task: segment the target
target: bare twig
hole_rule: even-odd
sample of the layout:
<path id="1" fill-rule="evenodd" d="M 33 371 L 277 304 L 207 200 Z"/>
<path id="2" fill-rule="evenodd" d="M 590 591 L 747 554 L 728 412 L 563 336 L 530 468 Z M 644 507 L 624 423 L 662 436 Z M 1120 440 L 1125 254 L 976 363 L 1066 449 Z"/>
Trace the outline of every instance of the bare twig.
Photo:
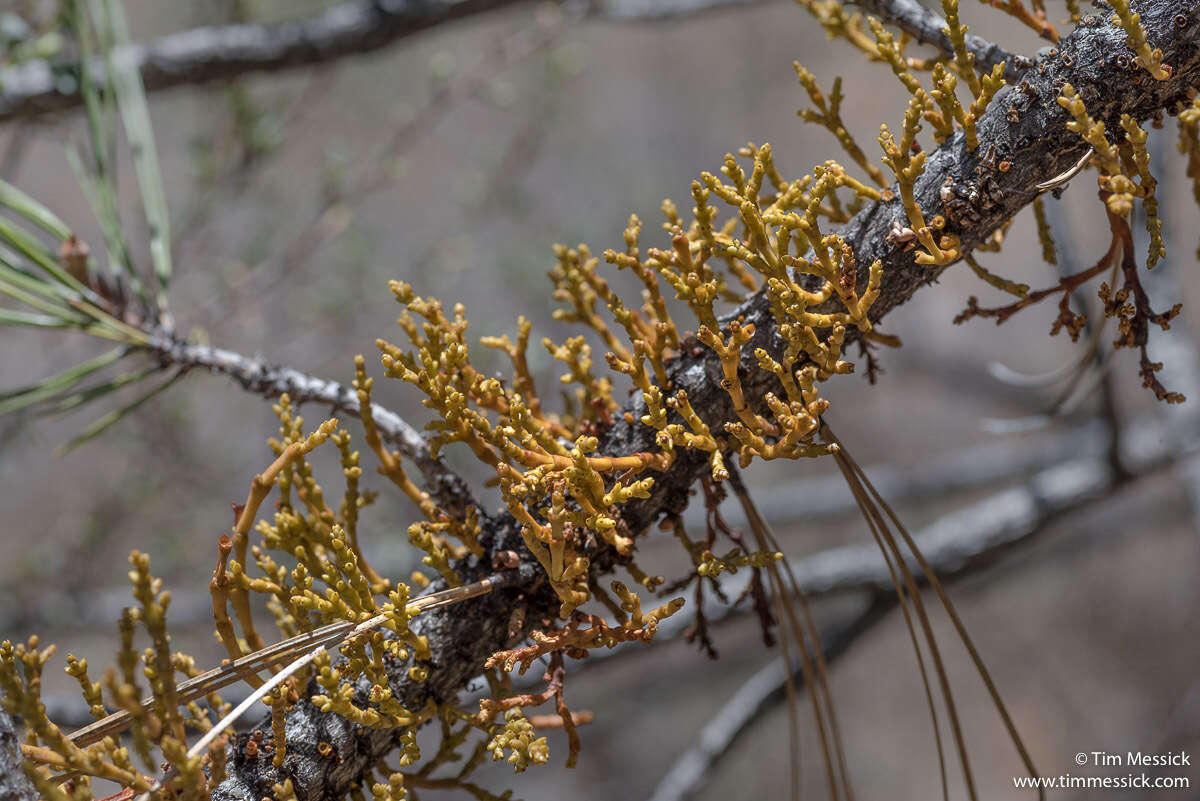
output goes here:
<path id="1" fill-rule="evenodd" d="M 1172 329 L 1169 334 L 1156 329 L 1150 333 L 1157 356 L 1163 360 L 1163 376 L 1194 402 L 1183 404 L 1175 404 L 1157 410 L 1171 429 L 1181 427 L 1192 432 L 1191 436 L 1175 438 L 1173 442 L 1181 454 L 1191 453 L 1180 460 L 1180 471 L 1187 487 L 1192 510 L 1193 527 L 1200 535 L 1200 454 L 1196 453 L 1200 433 L 1200 412 L 1195 401 L 1200 398 L 1200 353 L 1197 348 L 1197 329 L 1187 318 L 1181 317 L 1172 322 Z M 1163 233 L 1167 254 L 1162 263 L 1144 277 L 1147 290 L 1157 297 L 1182 297 L 1181 274 L 1190 260 L 1190 244 L 1182 241 L 1181 228 L 1167 225 Z M 1170 202 L 1176 179 L 1173 166 L 1165 163 L 1165 156 L 1172 144 L 1164 132 L 1153 131 L 1151 135 L 1157 137 L 1151 155 L 1151 168 L 1158 181 L 1157 196 Z"/>
<path id="2" fill-rule="evenodd" d="M 349 386 L 311 376 L 289 367 L 273 365 L 261 359 L 250 358 L 238 353 L 205 345 L 189 344 L 164 335 L 152 338 L 146 350 L 164 364 L 189 369 L 203 369 L 228 376 L 247 391 L 270 399 L 286 394 L 296 403 L 312 402 L 330 406 L 334 410 L 360 416 L 360 406 L 356 393 Z M 377 404 L 372 404 L 372 413 L 380 434 L 418 467 L 431 494 L 443 508 L 452 513 L 463 513 L 470 505 L 478 508 L 465 481 L 432 455 L 423 436 L 396 413 Z"/>
<path id="3" fill-rule="evenodd" d="M 888 463 L 872 464 L 866 468 L 878 490 L 896 504 L 976 489 L 1031 475 L 1076 458 L 1102 456 L 1106 447 L 1102 422 L 1090 421 L 1071 428 L 1046 432 L 1037 438 L 1005 437 L 948 453 L 923 457 L 922 464 L 911 469 Z M 754 490 L 755 500 L 764 515 L 777 526 L 802 521 L 812 521 L 854 513 L 857 509 L 852 496 L 839 476 L 830 475 L 786 482 Z M 730 524 L 745 525 L 741 511 L 734 506 L 726 515 Z M 690 525 L 698 524 L 702 510 L 688 509 L 683 518 Z"/>
<path id="4" fill-rule="evenodd" d="M 591 0 L 589 9 L 592 14 L 620 22 L 628 21 L 645 22 L 668 21 L 718 10 L 731 10 L 736 11 L 747 7 L 764 5 L 774 0 Z"/>

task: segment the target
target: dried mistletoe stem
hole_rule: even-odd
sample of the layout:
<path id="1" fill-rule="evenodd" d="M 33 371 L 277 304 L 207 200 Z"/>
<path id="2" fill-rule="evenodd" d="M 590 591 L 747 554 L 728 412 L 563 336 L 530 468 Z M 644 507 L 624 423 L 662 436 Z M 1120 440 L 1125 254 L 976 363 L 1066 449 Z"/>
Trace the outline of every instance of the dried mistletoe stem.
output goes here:
<path id="1" fill-rule="evenodd" d="M 969 318 L 977 316 L 995 318 L 998 324 L 1003 323 L 1014 314 L 1052 295 L 1061 293 L 1059 318 L 1055 325 L 1056 329 L 1061 326 L 1067 328 L 1073 339 L 1077 337 L 1083 325 L 1082 320 L 1070 310 L 1069 305 L 1073 293 L 1080 287 L 1112 267 L 1122 248 L 1122 241 L 1116 235 L 1111 240 L 1109 248 L 1096 264 L 1080 272 L 1065 276 L 1055 285 L 1048 288 L 1020 294 L 1020 300 L 1002 307 L 985 309 L 979 307 L 974 296 L 970 298 L 967 309 L 955 318 L 955 323 L 960 323 Z"/>
<path id="2" fill-rule="evenodd" d="M 1026 8 L 1020 0 L 982 0 L 987 4 L 1003 11 L 1035 31 L 1044 38 L 1052 42 L 1057 42 L 1059 38 L 1057 31 L 1052 24 L 1047 21 L 1044 8 L 1038 7 L 1042 4 L 1038 0 L 1034 0 L 1034 9 Z"/>

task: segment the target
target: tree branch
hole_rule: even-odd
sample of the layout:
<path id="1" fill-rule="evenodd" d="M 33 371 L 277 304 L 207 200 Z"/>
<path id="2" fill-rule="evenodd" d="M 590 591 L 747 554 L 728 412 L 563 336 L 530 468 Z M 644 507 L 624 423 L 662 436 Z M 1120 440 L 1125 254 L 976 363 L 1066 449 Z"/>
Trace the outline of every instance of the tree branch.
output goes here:
<path id="1" fill-rule="evenodd" d="M 882 21 L 893 24 L 912 36 L 917 42 L 933 46 L 946 54 L 953 54 L 953 47 L 949 38 L 943 30 L 947 24 L 944 18 L 920 4 L 917 0 L 851 0 L 854 4 L 879 17 Z M 1010 83 L 1015 83 L 1020 76 L 1031 64 L 1030 58 L 1010 53 L 997 44 L 970 33 L 965 36 L 966 49 L 975 57 L 975 66 L 978 71 L 988 73 L 999 63 L 1005 63 L 1005 78 Z"/>
<path id="2" fill-rule="evenodd" d="M 248 74 L 301 68 L 372 52 L 440 24 L 520 2 L 511 0 L 351 0 L 308 17 L 273 24 L 251 23 L 200 27 L 165 36 L 148 43 L 132 45 L 132 55 L 148 92 L 233 79 Z M 0 121 L 31 117 L 72 108 L 83 102 L 77 88 L 78 64 L 34 60 L 0 70 Z M 587 14 L 620 22 L 651 22 L 677 19 L 719 9 L 736 10 L 760 4 L 765 0 L 590 0 Z M 912 35 L 919 43 L 932 45 L 947 53 L 953 53 L 948 37 L 942 31 L 946 21 L 914 0 L 855 0 L 856 4 Z M 1006 78 L 1012 83 L 1030 60 L 1012 55 L 996 44 L 969 33 L 965 41 L 980 71 L 990 71 L 996 63 L 1006 62 Z M 100 80 L 104 74 L 104 65 L 99 59 L 92 69 Z"/>
<path id="3" fill-rule="evenodd" d="M 894 505 L 966 491 L 1025 477 L 1081 457 L 1103 456 L 1108 445 L 1104 424 L 1099 420 L 1092 420 L 1076 427 L 1059 431 L 1047 431 L 1036 440 L 1009 437 L 974 445 L 940 456 L 923 456 L 919 465 L 910 467 L 890 462 L 864 466 L 877 490 Z M 785 482 L 755 490 L 755 502 L 763 516 L 775 526 L 857 513 L 858 506 L 840 474 Z M 735 505 L 722 513 L 728 524 L 746 526 L 745 512 Z M 683 519 L 689 528 L 703 526 L 704 509 L 691 506 Z"/>
<path id="4" fill-rule="evenodd" d="M 1192 4 L 1184 11 L 1170 0 L 1141 2 L 1139 10 L 1151 44 L 1160 48 L 1175 74 L 1161 83 L 1119 65 L 1116 56 L 1128 49 L 1124 31 L 1102 18 L 1076 29 L 1023 76 L 1026 91 L 1000 93 L 977 124 L 981 146 L 972 153 L 960 132 L 931 153 L 916 187 L 916 202 L 931 215 L 953 204 L 946 232 L 956 234 L 967 253 L 1037 196 L 1037 186 L 1077 162 L 1088 145 L 1064 127 L 1068 117 L 1056 101 L 1062 82 L 1071 81 L 1093 115 L 1115 129 L 1122 112 L 1142 121 L 1183 101 L 1189 88 L 1200 83 L 1200 5 Z M 261 760 L 250 763 L 231 752 L 228 778 L 213 794 L 214 799 L 258 799 L 276 782 L 289 775 L 306 801 L 341 798 L 394 744 L 395 732 L 367 731 L 301 701 L 287 715 L 289 754 L 282 772 Z M 410 709 L 421 709 L 427 700 L 450 700 L 476 675 L 488 655 L 508 645 L 508 623 L 515 608 L 525 608 L 527 622 L 554 616 L 558 600 L 543 579 L 520 590 L 501 591 L 461 605 L 453 613 L 435 612 L 416 618 L 412 629 L 427 636 L 433 653 L 428 680 L 415 684 L 398 670 L 392 686 L 394 697 Z M 870 314 L 876 320 L 903 303 L 946 269 L 918 265 L 886 236 L 895 222 L 905 220 L 899 196 L 864 209 L 839 232 L 854 251 L 866 286 L 866 268 L 877 259 L 883 263 L 883 286 Z M 684 388 L 712 431 L 735 419 L 718 357 L 708 349 L 681 354 L 667 369 L 673 387 Z M 621 516 L 631 532 L 641 533 L 664 514 L 676 514 L 687 505 L 689 487 L 708 469 L 706 455 L 684 451 L 666 474 L 659 474 L 649 498 L 624 505 Z M 759 368 L 752 352 L 759 346 L 778 358 L 784 348 L 766 297 L 756 293 L 733 313 L 756 326 L 740 371 L 745 398 L 760 409 L 767 391 L 779 391 L 772 374 Z M 493 553 L 513 549 L 531 563 L 514 519 L 504 513 L 484 521 L 482 558 L 470 557 L 454 566 L 467 583 L 490 573 Z M 655 450 L 655 431 L 636 422 L 644 412 L 637 394 L 600 441 L 601 456 Z M 589 557 L 595 571 L 611 570 L 616 555 L 599 546 Z M 318 741 L 332 745 L 330 760 L 313 757 Z M 1011 166 L 1002 172 L 995 165 L 999 157 Z"/>
<path id="5" fill-rule="evenodd" d="M 444 22 L 463 18 L 514 3 L 518 0 L 350 0 L 309 17 L 272 24 L 254 23 L 200 27 L 165 36 L 150 43 L 132 46 L 132 60 L 139 67 L 147 92 L 224 80 L 253 72 L 269 72 L 308 66 L 381 49 L 401 39 Z M 78 64 L 56 65 L 39 59 L 0 71 L 0 120 L 32 116 L 73 107 L 83 102 L 77 88 L 64 75 L 78 75 Z M 97 63 L 96 74 L 102 78 L 104 65 Z"/>
<path id="6" fill-rule="evenodd" d="M 132 55 L 148 92 L 228 80 L 249 74 L 302 68 L 381 50 L 404 38 L 443 23 L 516 4 L 522 0 L 350 0 L 308 17 L 273 24 L 251 23 L 199 27 L 161 37 L 149 43 L 132 45 Z M 0 70 L 0 121 L 31 117 L 77 107 L 83 100 L 77 89 L 78 64 L 34 60 Z M 674 0 L 648 3 L 643 0 L 594 1 L 586 4 L 587 14 L 622 22 L 676 19 L 716 9 L 750 6 L 764 0 Z M 103 80 L 104 66 L 99 59 L 92 69 L 99 80 Z"/>
<path id="7" fill-rule="evenodd" d="M 192 345 L 160 333 L 144 349 L 166 367 L 173 366 L 187 370 L 200 369 L 228 376 L 247 391 L 268 398 L 277 398 L 286 393 L 294 403 L 311 402 L 329 406 L 333 410 L 360 417 L 361 409 L 356 392 L 343 384 L 314 377 L 289 367 L 275 365 L 231 351 L 204 345 Z M 465 481 L 432 455 L 424 437 L 396 413 L 377 404 L 372 404 L 372 412 L 381 437 L 395 445 L 404 456 L 417 466 L 432 497 L 448 511 L 462 515 L 468 506 L 478 507 Z"/>
<path id="8" fill-rule="evenodd" d="M 940 579 L 990 566 L 998 556 L 1025 544 L 1047 524 L 1079 510 L 1130 481 L 1140 480 L 1185 460 L 1192 451 L 1181 452 L 1170 443 L 1194 441 L 1198 426 L 1172 428 L 1166 437 L 1160 425 L 1148 424 L 1130 428 L 1127 450 L 1136 455 L 1136 470 L 1125 475 L 1114 472 L 1105 457 L 1103 443 L 1096 453 L 1050 465 L 1034 472 L 1021 486 L 1006 488 L 940 517 L 913 536 L 919 548 Z M 806 599 L 865 592 L 871 594 L 890 592 L 894 586 L 890 571 L 875 544 L 841 546 L 792 559 L 792 569 Z M 692 623 L 688 616 L 676 615 L 660 622 L 655 641 L 671 640 L 683 635 Z M 745 607 L 736 607 L 708 598 L 704 613 L 710 624 L 750 611 Z M 748 570 L 723 578 L 721 586 L 727 597 L 739 597 L 749 584 Z M 597 663 L 630 650 L 627 643 L 592 653 L 581 666 Z M 923 571 L 910 555 L 908 564 L 919 581 Z M 735 523 L 733 513 L 725 515 L 726 523 Z"/>
<path id="9" fill-rule="evenodd" d="M 904 470 L 885 462 L 864 467 L 878 491 L 894 505 L 988 487 L 1023 478 L 1077 459 L 1104 456 L 1108 446 L 1102 421 L 1093 420 L 1075 428 L 1046 432 L 1036 439 L 1006 438 L 926 460 L 914 470 Z M 128 602 L 128 587 L 123 586 L 90 592 L 85 599 L 72 594 L 69 587 L 47 588 L 38 607 L 13 605 L 0 609 L 0 630 L 40 631 L 61 627 L 68 621 L 75 627 L 106 627 Z M 791 481 L 754 491 L 755 502 L 763 516 L 779 528 L 797 522 L 811 523 L 858 512 L 853 498 L 840 475 Z M 199 591 L 182 588 L 172 592 L 171 619 L 175 625 L 197 625 L 212 621 L 211 598 L 206 589 Z M 84 725 L 89 719 L 87 708 L 76 692 L 45 698 L 52 719 L 64 725 Z M 409 553 L 390 549 L 371 557 L 371 563 L 382 576 L 397 575 L 411 566 Z M 737 504 L 721 510 L 726 522 L 735 527 L 746 527 L 745 514 Z M 683 517 L 688 530 L 704 525 L 704 510 L 697 504 L 689 508 Z M 659 632 L 672 626 L 673 617 L 659 623 Z M 1181 437 L 1175 442 L 1191 444 L 1191 437 Z M 736 595 L 743 587 L 735 585 L 731 590 Z M 1200 432 L 1200 425 L 1187 430 Z"/>
<path id="10" fill-rule="evenodd" d="M 783 701 L 786 694 L 787 672 L 783 659 L 773 659 L 745 682 L 701 729 L 694 744 L 676 759 L 660 780 L 649 801 L 682 801 L 693 796 L 703 785 L 707 777 L 740 737 L 765 713 Z M 827 665 L 832 664 L 877 623 L 883 620 L 894 604 L 881 595 L 861 611 L 843 620 L 822 634 L 820 645 Z M 797 689 L 804 687 L 803 670 L 798 669 L 790 676 Z"/>

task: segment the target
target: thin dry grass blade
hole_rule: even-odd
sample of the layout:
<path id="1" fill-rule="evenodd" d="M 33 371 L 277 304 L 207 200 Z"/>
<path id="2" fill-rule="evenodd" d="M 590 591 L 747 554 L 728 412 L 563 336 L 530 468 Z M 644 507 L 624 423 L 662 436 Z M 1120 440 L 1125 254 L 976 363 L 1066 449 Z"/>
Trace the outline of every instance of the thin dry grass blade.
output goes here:
<path id="1" fill-rule="evenodd" d="M 304 653 L 275 673 L 224 717 L 209 729 L 187 752 L 187 759 L 194 759 L 202 754 L 240 718 L 280 684 L 313 661 L 318 655 L 333 645 L 348 642 L 383 625 L 393 616 L 389 613 L 382 613 L 357 624 L 341 635 Z M 416 611 L 452 604 L 489 592 L 499 584 L 490 578 L 476 583 L 431 594 L 408 605 L 407 610 Z M 152 795 L 172 779 L 177 772 L 173 765 L 149 790 L 139 796 L 137 801 L 149 801 Z"/>
<path id="2" fill-rule="evenodd" d="M 850 467 L 840 457 L 840 453 L 835 455 L 838 465 L 873 536 L 883 557 L 896 592 L 897 600 L 902 612 L 916 659 L 921 680 L 931 718 L 938 759 L 943 801 L 948 801 L 949 796 L 944 744 L 937 709 L 929 679 L 928 673 L 905 586 L 897 571 L 891 554 L 877 526 L 877 510 L 873 509 L 870 499 Z"/>
<path id="3" fill-rule="evenodd" d="M 799 698 L 794 678 L 795 664 L 789 643 L 793 634 L 786 628 L 781 628 L 780 641 L 781 654 L 785 665 L 785 683 L 786 705 L 788 717 L 789 745 L 790 758 L 789 763 L 790 790 L 792 801 L 799 801 L 801 793 L 801 777 L 799 714 L 798 710 Z M 775 592 L 776 601 L 777 613 L 782 621 L 785 603 L 781 593 Z M 806 681 L 810 671 L 808 660 L 802 645 L 800 644 Z"/>
<path id="4" fill-rule="evenodd" d="M 845 798 L 852 801 L 853 797 L 848 778 L 845 758 L 828 680 L 827 668 L 820 642 L 820 637 L 806 600 L 785 558 L 792 595 L 801 607 L 803 620 L 798 620 L 791 604 L 786 602 L 788 590 L 777 566 L 771 563 L 766 569 L 778 605 L 782 610 L 781 621 L 786 617 L 789 627 L 780 630 L 795 637 L 801 653 L 803 674 L 813 699 L 814 718 L 820 739 L 831 799 Z M 747 517 L 759 549 L 781 552 L 774 534 L 766 520 L 761 516 L 737 473 L 731 469 L 730 481 Z M 808 649 L 811 640 L 812 652 Z"/>
<path id="5" fill-rule="evenodd" d="M 837 762 L 840 779 L 847 801 L 854 801 L 839 727 L 833 701 L 833 695 L 828 682 L 828 668 L 823 650 L 820 646 L 820 635 L 807 600 L 796 579 L 789 560 L 785 556 L 782 561 L 791 592 L 801 610 L 805 627 L 814 645 L 814 670 L 817 683 L 810 685 L 815 693 L 814 703 L 824 703 L 829 725 L 832 747 Z M 731 471 L 731 482 L 759 543 L 759 547 L 783 553 L 771 526 L 761 514 L 738 474 Z M 789 607 L 788 614 L 795 626 L 795 618 Z M 772 564 L 771 569 L 778 571 Z"/>
<path id="6" fill-rule="evenodd" d="M 962 769 L 968 797 L 973 800 L 978 798 L 965 740 L 949 680 L 936 638 L 915 579 L 894 536 L 874 503 L 868 503 L 865 509 L 873 519 L 887 549 L 891 551 L 903 580 L 924 636 L 935 671 Z M 839 446 L 838 459 L 845 459 L 844 466 L 849 469 L 857 481 L 862 481 L 848 457 L 840 456 L 843 449 L 832 432 L 826 427 L 823 432 L 826 440 Z"/>
<path id="7" fill-rule="evenodd" d="M 280 642 L 213 669 L 181 683 L 177 686 L 178 700 L 183 704 L 238 682 L 248 675 L 288 659 L 329 647 L 353 635 L 358 624 L 342 620 Z M 490 592 L 501 584 L 498 580 L 489 578 L 474 583 L 417 598 L 407 606 L 410 611 L 423 611 L 449 605 Z M 85 747 L 126 729 L 130 724 L 129 712 L 121 711 L 74 731 L 68 736 L 77 746 Z M 154 699 L 147 698 L 142 701 L 143 708 L 149 709 Z M 383 615 L 370 620 L 381 622 Z"/>
<path id="8" fill-rule="evenodd" d="M 957 611 L 936 574 L 922 553 L 911 535 L 890 506 L 877 491 L 853 457 L 838 443 L 840 450 L 849 466 L 901 536 L 945 610 L 987 690 L 1013 744 L 1030 776 L 1036 778 L 1040 776 L 1007 708 L 994 682 Z M 824 431 L 831 442 L 839 442 L 826 425 Z M 1044 791 L 1039 789 L 1038 798 L 1045 799 Z M 907 570 L 902 561 L 902 569 Z"/>

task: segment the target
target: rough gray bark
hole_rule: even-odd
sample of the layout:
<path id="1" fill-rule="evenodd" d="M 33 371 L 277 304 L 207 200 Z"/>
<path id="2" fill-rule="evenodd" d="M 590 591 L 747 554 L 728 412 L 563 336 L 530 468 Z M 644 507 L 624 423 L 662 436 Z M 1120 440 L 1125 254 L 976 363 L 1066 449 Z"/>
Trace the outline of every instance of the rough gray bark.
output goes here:
<path id="1" fill-rule="evenodd" d="M 13 719 L 7 712 L 0 710 L 0 801 L 35 801 L 39 798 L 36 790 L 22 769 L 22 758 L 20 750 L 20 740 L 16 732 Z"/>
<path id="2" fill-rule="evenodd" d="M 1125 34 L 1104 16 L 1092 17 L 1025 72 L 1020 87 L 1003 90 L 978 125 L 981 147 L 972 154 L 959 134 L 931 154 L 915 192 L 926 215 L 945 213 L 949 232 L 957 234 L 968 252 L 1035 198 L 1037 185 L 1063 172 L 1078 160 L 1088 147 L 1064 126 L 1068 116 L 1055 101 L 1064 82 L 1071 82 L 1094 115 L 1115 131 L 1122 112 L 1143 121 L 1162 111 L 1174 112 L 1200 80 L 1200 9 L 1196 4 L 1156 0 L 1136 4 L 1152 45 L 1161 47 L 1175 76 L 1159 83 L 1129 63 Z M 414 627 L 429 637 L 434 654 L 428 681 L 418 684 L 399 678 L 392 690 L 410 708 L 421 708 L 427 699 L 443 700 L 455 697 L 491 653 L 505 647 L 510 614 L 517 605 L 525 606 L 529 622 L 551 616 L 557 604 L 548 585 L 535 577 L 520 590 L 507 590 L 417 618 Z M 341 798 L 394 745 L 394 733 L 365 731 L 301 702 L 288 715 L 289 757 L 285 768 L 305 800 Z M 935 279 L 946 268 L 921 266 L 885 239 L 894 222 L 905 220 L 899 198 L 867 207 L 839 232 L 855 251 L 861 270 L 878 258 L 885 264 L 882 292 L 870 315 L 877 320 Z M 685 389 L 714 432 L 734 418 L 715 355 L 702 348 L 697 356 L 687 349 L 668 369 L 673 386 Z M 665 513 L 679 512 L 687 502 L 687 490 L 708 467 L 703 455 L 682 455 L 667 474 L 660 475 L 650 498 L 626 505 L 621 513 L 631 532 L 642 532 Z M 750 353 L 758 346 L 778 355 L 782 347 L 765 296 L 755 294 L 734 312 L 757 326 L 741 370 L 745 393 L 755 404 L 776 387 L 773 376 L 758 369 Z M 229 779 L 218 788 L 213 798 L 255 800 L 264 796 L 282 775 L 263 760 L 248 762 L 232 747 Z M 491 572 L 491 553 L 509 548 L 525 555 L 524 570 L 533 564 L 511 516 L 503 515 L 484 519 L 484 559 L 468 559 L 457 568 L 468 582 Z M 654 431 L 618 420 L 602 437 L 600 453 L 617 455 L 654 449 Z M 602 547 L 591 554 L 594 570 L 611 569 L 615 555 Z M 334 747 L 330 758 L 320 758 L 315 745 L 323 740 Z M 635 420 L 641 416 L 639 396 L 627 405 Z M 999 171 L 998 161 L 1009 161 L 1011 169 Z M 949 187 L 949 202 L 942 202 L 942 187 Z"/>

